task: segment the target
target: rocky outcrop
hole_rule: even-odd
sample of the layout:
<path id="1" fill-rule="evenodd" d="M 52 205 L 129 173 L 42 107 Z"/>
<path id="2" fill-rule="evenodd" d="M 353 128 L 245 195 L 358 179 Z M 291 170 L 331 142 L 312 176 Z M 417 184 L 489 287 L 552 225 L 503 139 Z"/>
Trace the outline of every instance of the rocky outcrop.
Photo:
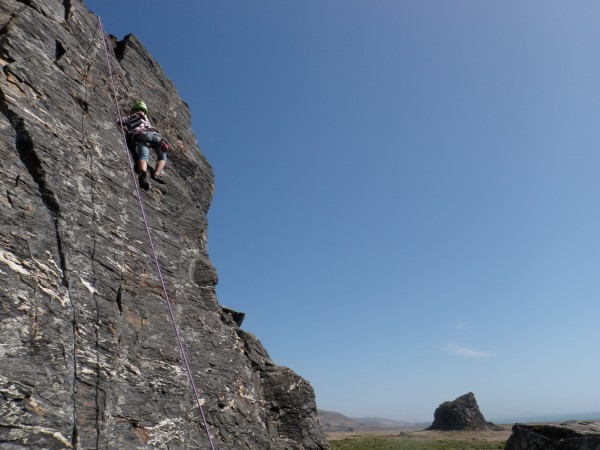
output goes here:
<path id="1" fill-rule="evenodd" d="M 570 421 L 555 425 L 534 425 L 516 424 L 513 426 L 512 433 L 505 446 L 505 450 L 596 450 L 600 449 L 600 421 Z"/>
<path id="2" fill-rule="evenodd" d="M 97 19 L 80 0 L 2 0 L 0 7 L 0 230 L 0 448 L 30 448 L 64 449 L 209 448 L 184 370 L 141 218 L 127 155 L 115 119 L 107 65 Z M 133 100 L 145 99 L 152 120 L 171 144 L 166 186 L 155 185 L 141 194 L 157 254 L 206 413 L 211 434 L 218 449 L 329 449 L 317 417 L 314 393 L 310 385 L 291 370 L 275 365 L 257 339 L 239 328 L 244 315 L 218 305 L 215 293 L 216 273 L 207 255 L 206 216 L 213 192 L 213 174 L 190 129 L 190 111 L 158 64 L 133 35 L 120 41 L 111 36 L 108 50 L 116 58 L 118 99 L 126 109 Z"/>
<path id="3" fill-rule="evenodd" d="M 431 430 L 500 430 L 500 428 L 490 422 L 486 421 L 478 406 L 477 402 L 473 393 L 470 392 L 452 401 L 448 401 L 441 404 L 434 412 L 434 420 L 432 424 L 428 429 Z"/>

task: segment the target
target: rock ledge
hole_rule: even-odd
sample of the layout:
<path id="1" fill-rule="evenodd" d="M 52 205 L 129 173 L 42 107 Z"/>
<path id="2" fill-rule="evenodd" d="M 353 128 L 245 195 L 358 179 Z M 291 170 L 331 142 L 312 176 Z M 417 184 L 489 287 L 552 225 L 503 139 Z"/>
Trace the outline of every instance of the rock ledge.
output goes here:
<path id="1" fill-rule="evenodd" d="M 600 449 L 600 421 L 567 421 L 557 425 L 551 424 L 530 425 L 520 424 L 515 424 L 512 430 L 513 432 L 506 444 L 505 450 L 595 450 Z"/>

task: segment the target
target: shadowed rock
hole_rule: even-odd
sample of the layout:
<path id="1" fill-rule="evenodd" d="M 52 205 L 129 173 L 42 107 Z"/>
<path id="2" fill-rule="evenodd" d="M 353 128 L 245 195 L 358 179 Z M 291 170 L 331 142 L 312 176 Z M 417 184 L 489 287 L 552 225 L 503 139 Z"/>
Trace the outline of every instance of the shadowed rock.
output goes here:
<path id="1" fill-rule="evenodd" d="M 500 430 L 501 428 L 490 422 L 486 421 L 477 404 L 474 394 L 470 392 L 452 401 L 443 402 L 435 411 L 433 424 L 427 430 Z"/>
<path id="2" fill-rule="evenodd" d="M 91 448 L 114 449 L 161 448 L 178 449 L 207 448 L 207 440 L 182 363 L 139 210 L 126 149 L 117 125 L 107 62 L 97 18 L 78 0 L 4 0 L 0 1 L 0 311 L 0 448 Z M 213 171 L 201 152 L 190 127 L 191 112 L 159 65 L 132 34 L 121 40 L 109 37 L 109 54 L 116 58 L 117 95 L 124 110 L 136 100 L 145 99 L 151 120 L 171 144 L 166 186 L 154 184 L 142 196 L 157 255 L 217 449 L 222 450 L 329 449 L 318 419 L 312 386 L 291 370 L 275 365 L 256 337 L 240 329 L 244 314 L 218 305 L 215 289 L 218 277 L 209 259 L 206 240 L 207 214 L 214 188 Z"/>
<path id="3" fill-rule="evenodd" d="M 595 450 L 600 449 L 600 421 L 570 421 L 555 425 L 532 425 L 516 424 L 513 426 L 512 433 L 505 446 L 505 450 Z"/>

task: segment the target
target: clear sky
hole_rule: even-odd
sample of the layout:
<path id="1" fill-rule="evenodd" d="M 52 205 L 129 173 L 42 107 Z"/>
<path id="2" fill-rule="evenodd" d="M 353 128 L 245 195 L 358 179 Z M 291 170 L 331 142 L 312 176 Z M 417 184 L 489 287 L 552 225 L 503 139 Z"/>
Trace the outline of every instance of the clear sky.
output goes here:
<path id="1" fill-rule="evenodd" d="M 209 252 L 221 278 L 217 290 L 220 303 L 248 314 L 242 328 L 258 336 L 276 363 L 288 366 L 309 380 L 316 391 L 318 407 L 352 416 L 378 416 L 410 421 L 431 420 L 436 406 L 472 390 L 486 418 L 600 411 L 600 209 L 600 34 L 598 1 L 510 0 L 196 0 L 85 0 L 89 8 L 101 17 L 108 32 L 120 38 L 133 32 L 157 59 L 192 110 L 194 132 L 216 175 L 216 192 L 209 216 Z"/>

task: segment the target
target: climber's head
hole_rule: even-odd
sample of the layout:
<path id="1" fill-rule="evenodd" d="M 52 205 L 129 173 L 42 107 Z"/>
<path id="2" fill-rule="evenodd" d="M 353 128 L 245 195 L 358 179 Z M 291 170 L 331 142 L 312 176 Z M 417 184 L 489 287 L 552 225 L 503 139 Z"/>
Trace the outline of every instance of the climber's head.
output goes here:
<path id="1" fill-rule="evenodd" d="M 144 101 L 138 101 L 132 106 L 131 111 L 132 112 L 139 111 L 143 111 L 146 115 L 148 112 L 147 107 Z"/>

